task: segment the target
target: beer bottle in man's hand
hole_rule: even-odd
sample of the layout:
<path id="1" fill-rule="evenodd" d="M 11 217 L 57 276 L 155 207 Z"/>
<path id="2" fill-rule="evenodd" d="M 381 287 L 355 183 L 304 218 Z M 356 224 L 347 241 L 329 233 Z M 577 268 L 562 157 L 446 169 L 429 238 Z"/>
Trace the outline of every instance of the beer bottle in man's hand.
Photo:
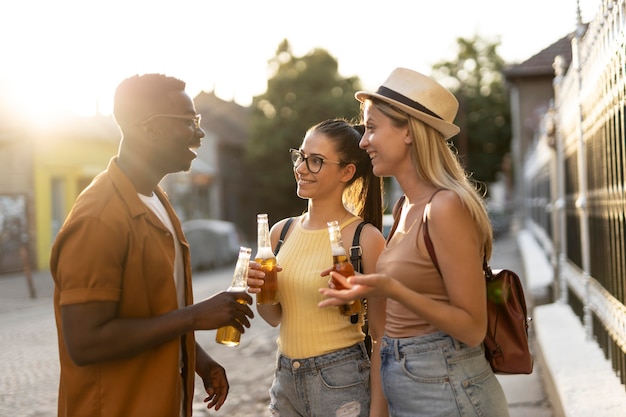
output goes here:
<path id="1" fill-rule="evenodd" d="M 227 291 L 241 293 L 242 297 L 245 294 L 247 287 L 247 278 L 251 253 L 251 248 L 244 247 L 240 247 L 239 254 L 231 284 Z M 218 329 L 216 335 L 216 342 L 222 344 L 229 346 L 239 346 L 241 333 L 234 326 L 225 326 Z M 239 304 L 244 304 L 246 303 L 243 297 L 238 299 Z"/>

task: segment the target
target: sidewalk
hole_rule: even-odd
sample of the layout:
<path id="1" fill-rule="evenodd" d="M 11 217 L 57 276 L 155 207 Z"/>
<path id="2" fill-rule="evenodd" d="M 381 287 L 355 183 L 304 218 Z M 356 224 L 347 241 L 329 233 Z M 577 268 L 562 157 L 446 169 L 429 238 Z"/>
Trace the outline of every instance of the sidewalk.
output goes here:
<path id="1" fill-rule="evenodd" d="M 540 365 L 547 394 L 554 408 L 554 417 L 626 417 L 626 388 L 619 380 L 596 341 L 588 340 L 581 322 L 568 305 L 558 302 L 534 306 L 531 315 L 532 319 L 531 327 L 535 340 L 535 359 Z M 551 264 L 529 231 L 521 229 L 515 232 L 523 266 L 520 270 L 520 275 L 525 281 L 527 294 L 534 295 L 545 294 L 553 281 L 553 272 Z"/>
<path id="2" fill-rule="evenodd" d="M 219 412 L 212 411 L 207 413 L 203 401 L 204 395 L 199 378 L 196 379 L 197 389 L 193 416 L 230 416 L 253 417 L 268 416 L 269 388 L 273 376 L 277 330 L 267 325 L 257 315 L 253 327 L 247 331 L 241 345 L 236 349 L 219 347 L 214 344 L 214 332 L 197 332 L 198 342 L 210 349 L 211 353 L 228 371 L 231 388 L 230 399 Z M 53 282 L 48 271 L 37 271 L 32 276 L 37 298 L 31 298 L 25 276 L 21 273 L 0 275 L 0 314 L 12 314 L 24 309 L 34 309 L 44 305 L 52 306 Z M 512 417 L 554 417 L 540 378 L 540 367 L 536 367 L 532 375 L 506 376 L 498 376 L 506 393 Z M 513 269 L 519 269 L 521 264 L 514 237 L 508 235 L 496 243 L 492 263 L 495 268 L 504 265 Z M 206 287 L 208 281 L 198 280 L 194 284 L 195 290 L 208 295 L 212 290 Z M 52 391 L 50 395 L 54 395 L 56 387 L 49 387 Z M 50 409 L 50 414 L 41 414 L 45 416 L 52 416 L 54 411 Z M 51 340 L 45 343 L 55 344 L 57 340 Z"/>
<path id="3" fill-rule="evenodd" d="M 247 331 L 241 345 L 236 349 L 219 347 L 215 345 L 213 332 L 197 332 L 198 342 L 208 347 L 213 355 L 228 371 L 231 388 L 231 398 L 219 412 L 212 411 L 207 413 L 202 400 L 204 396 L 199 379 L 193 416 L 233 416 L 252 417 L 269 416 L 267 405 L 269 401 L 269 387 L 273 376 L 277 330 L 267 325 L 259 318 L 255 318 L 253 327 Z M 512 417 L 555 417 L 546 393 L 542 386 L 541 367 L 538 363 L 532 375 L 498 376 L 507 396 Z M 0 314 L 10 314 L 19 310 L 52 304 L 53 282 L 48 271 L 39 271 L 32 274 L 37 297 L 31 300 L 25 275 L 18 273 L 0 276 Z M 497 239 L 491 265 L 496 268 L 505 266 L 515 270 L 521 270 L 522 265 L 517 248 L 515 236 L 509 234 Z M 201 294 L 209 294 L 213 291 L 206 287 L 211 281 L 196 278 L 193 288 Z M 54 410 L 50 410 L 50 414 L 42 414 L 51 416 Z M 57 387 L 50 387 L 54 393 Z M 48 342 L 54 344 L 56 339 Z"/>
<path id="4" fill-rule="evenodd" d="M 35 297 L 31 298 L 27 281 L 24 273 L 20 272 L 5 274 L 0 274 L 0 313 L 10 312 L 20 309 L 29 308 L 46 304 L 52 305 L 52 300 L 54 288 L 54 284 L 52 279 L 48 270 L 41 271 L 33 271 L 32 278 L 35 291 Z"/>
<path id="5" fill-rule="evenodd" d="M 511 417 L 558 417 L 546 391 L 543 375 L 544 371 L 543 364 L 537 360 L 537 349 L 532 321 L 529 331 L 529 339 L 531 350 L 535 359 L 533 371 L 530 375 L 497 375 L 507 398 Z M 494 246 L 490 264 L 493 269 L 509 269 L 518 273 L 524 285 L 524 277 L 523 264 L 514 231 L 496 236 L 494 240 Z M 533 298 L 525 288 L 527 306 L 530 315 L 532 316 Z"/>

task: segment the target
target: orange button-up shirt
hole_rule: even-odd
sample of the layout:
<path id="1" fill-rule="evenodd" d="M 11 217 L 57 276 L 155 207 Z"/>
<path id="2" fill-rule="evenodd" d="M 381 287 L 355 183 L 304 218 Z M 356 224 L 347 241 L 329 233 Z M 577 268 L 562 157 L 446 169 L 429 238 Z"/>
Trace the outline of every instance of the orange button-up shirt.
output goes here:
<path id="1" fill-rule="evenodd" d="M 157 416 L 170 417 L 180 415 L 181 393 L 185 393 L 185 414 L 190 417 L 193 394 L 195 359 L 195 341 L 192 333 L 124 359 L 103 362 L 78 367 L 69 357 L 64 340 L 60 310 L 62 306 L 85 302 L 112 301 L 118 303 L 118 318 L 148 318 L 170 312 L 178 308 L 175 284 L 173 277 L 175 254 L 173 236 L 150 209 L 140 200 L 134 187 L 113 158 L 106 169 L 80 194 L 53 245 L 50 264 L 53 278 L 55 282 L 54 307 L 57 325 L 61 373 L 60 377 L 58 411 L 58 416 L 128 417 Z M 180 222 L 160 188 L 156 193 L 167 209 L 182 246 L 185 269 L 185 305 L 193 303 L 192 297 L 189 247 L 181 229 Z M 182 377 L 180 363 L 181 355 L 183 360 Z"/>

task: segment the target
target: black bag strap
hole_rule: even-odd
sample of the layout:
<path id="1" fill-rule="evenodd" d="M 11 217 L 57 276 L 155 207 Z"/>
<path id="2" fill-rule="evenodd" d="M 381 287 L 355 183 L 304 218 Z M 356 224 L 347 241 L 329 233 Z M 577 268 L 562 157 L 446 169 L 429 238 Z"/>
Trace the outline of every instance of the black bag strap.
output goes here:
<path id="1" fill-rule="evenodd" d="M 362 221 L 357 227 L 354 234 L 352 245 L 350 249 L 350 260 L 355 271 L 363 274 L 361 258 L 362 260 L 362 248 L 360 245 L 360 235 L 363 228 L 367 223 L 367 222 Z M 363 299 L 361 300 L 364 310 L 364 322 L 362 329 L 365 335 L 364 343 L 369 356 L 371 357 L 372 345 L 371 335 L 369 333 L 369 326 L 367 316 L 367 299 Z M 358 321 L 358 313 L 350 317 L 351 324 L 356 324 Z"/>
<path id="2" fill-rule="evenodd" d="M 362 248 L 360 245 L 360 235 L 363 228 L 367 223 L 363 221 L 357 226 L 354 235 L 352 245 L 350 249 L 350 260 L 352 264 L 355 271 L 362 273 L 362 265 L 361 261 L 362 253 Z"/>
<path id="3" fill-rule="evenodd" d="M 360 245 L 360 235 L 363 228 L 367 223 L 362 221 L 357 227 L 354 234 L 352 245 L 350 249 L 350 260 L 356 272 L 362 273 L 362 266 L 361 262 L 362 252 L 362 248 Z M 279 240 L 276 247 L 274 251 L 274 255 L 277 255 L 281 247 L 284 243 L 285 238 L 288 231 L 294 218 L 290 217 L 286 222 L 283 227 L 280 234 Z"/>
<path id="4" fill-rule="evenodd" d="M 352 245 L 350 249 L 350 260 L 355 270 L 362 273 L 362 265 L 361 261 L 362 253 L 362 248 L 360 245 L 360 235 L 362 230 L 366 223 L 367 222 L 361 222 L 357 227 L 353 239 Z M 294 219 L 293 217 L 290 217 L 284 225 L 281 231 L 278 243 L 274 251 L 274 255 L 276 256 L 284 242 L 287 233 Z M 351 323 L 355 324 L 358 320 L 358 313 L 350 317 Z"/>
<path id="5" fill-rule="evenodd" d="M 287 233 L 294 219 L 293 217 L 290 217 L 286 222 L 283 227 L 276 247 L 274 251 L 274 255 L 276 256 L 284 242 Z"/>

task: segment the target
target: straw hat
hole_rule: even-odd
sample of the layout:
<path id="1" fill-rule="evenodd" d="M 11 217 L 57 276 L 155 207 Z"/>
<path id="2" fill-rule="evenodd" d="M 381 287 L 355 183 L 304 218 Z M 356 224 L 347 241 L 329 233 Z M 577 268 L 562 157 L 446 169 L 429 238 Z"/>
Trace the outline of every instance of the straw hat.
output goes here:
<path id="1" fill-rule="evenodd" d="M 380 99 L 425 123 L 442 133 L 444 139 L 448 139 L 459 133 L 459 127 L 453 124 L 459 105 L 453 94 L 429 77 L 417 72 L 403 68 L 396 68 L 375 93 L 359 91 L 355 94 L 356 99 L 361 102 L 370 97 Z"/>

